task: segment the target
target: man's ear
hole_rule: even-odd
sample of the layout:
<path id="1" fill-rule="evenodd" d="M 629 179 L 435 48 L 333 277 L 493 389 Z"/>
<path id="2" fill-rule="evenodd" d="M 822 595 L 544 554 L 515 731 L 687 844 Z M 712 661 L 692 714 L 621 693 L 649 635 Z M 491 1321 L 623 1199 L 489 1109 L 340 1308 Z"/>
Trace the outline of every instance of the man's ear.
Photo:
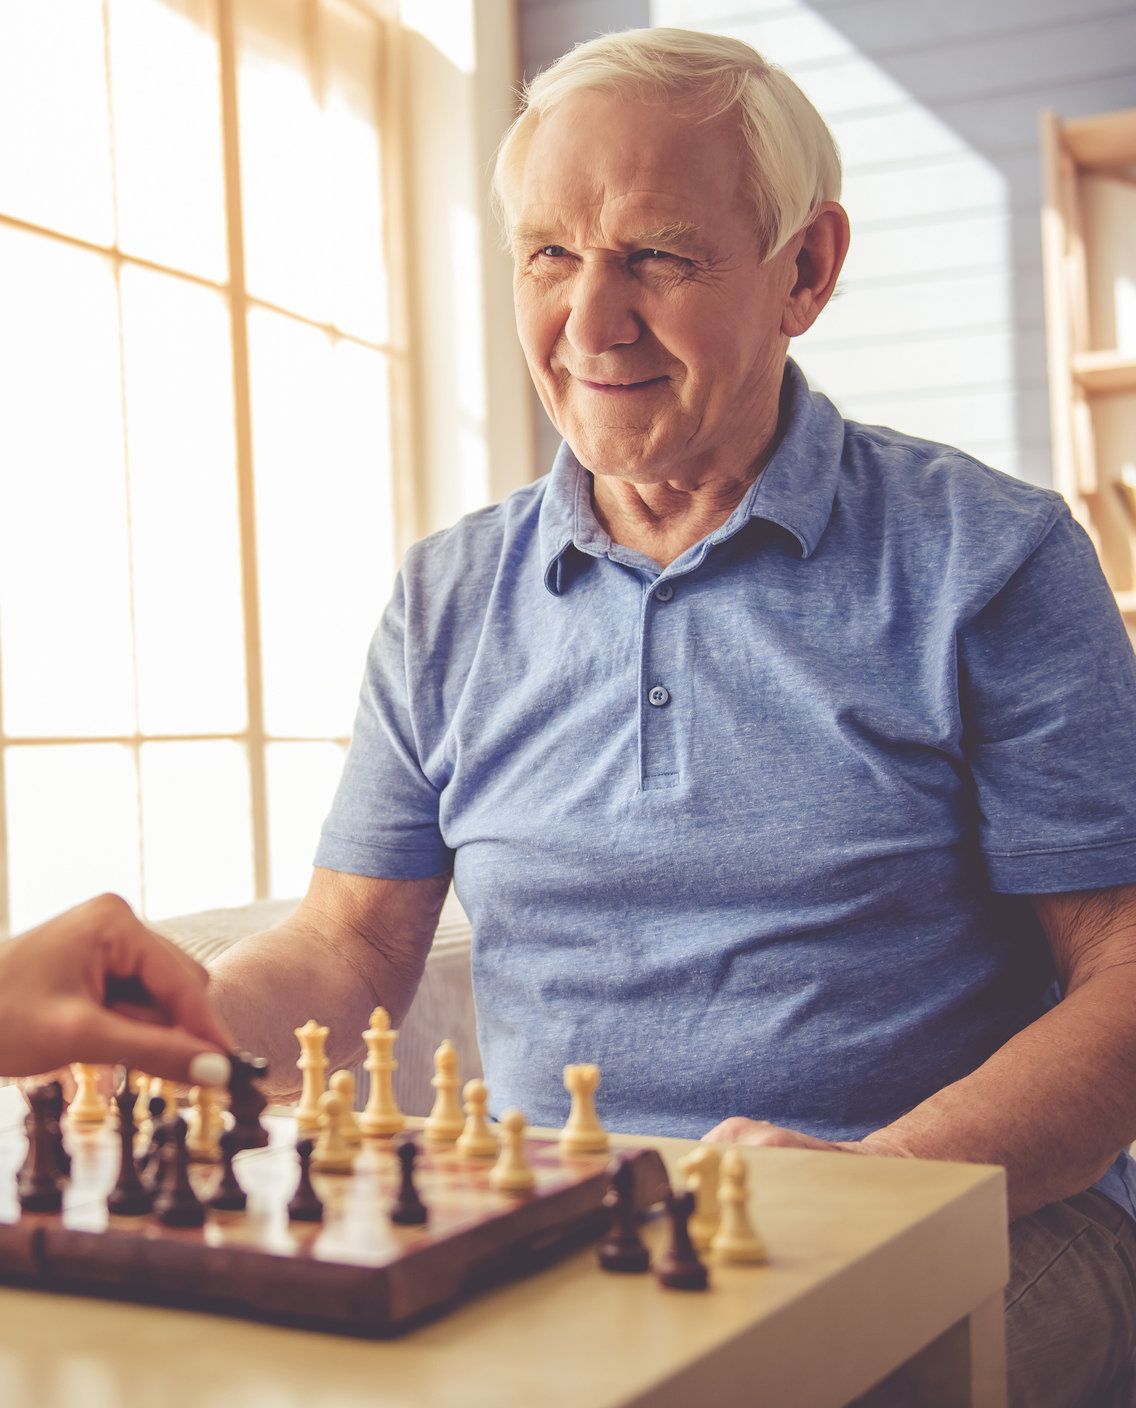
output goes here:
<path id="1" fill-rule="evenodd" d="M 794 281 L 787 294 L 780 331 L 789 338 L 800 335 L 809 329 L 832 295 L 849 247 L 850 229 L 846 211 L 837 202 L 826 202 L 820 207 L 810 223 L 793 241 L 797 248 L 793 273 Z"/>

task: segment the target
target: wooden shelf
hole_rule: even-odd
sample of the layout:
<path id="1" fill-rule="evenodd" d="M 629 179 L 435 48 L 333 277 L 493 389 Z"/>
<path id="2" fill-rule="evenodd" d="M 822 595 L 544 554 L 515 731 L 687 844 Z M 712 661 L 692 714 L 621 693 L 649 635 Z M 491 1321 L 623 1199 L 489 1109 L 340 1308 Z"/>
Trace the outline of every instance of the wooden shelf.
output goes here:
<path id="1" fill-rule="evenodd" d="M 1122 166 L 1136 161 L 1136 107 L 1066 121 L 1062 124 L 1065 147 L 1073 159 L 1081 166 L 1091 169 L 1104 169 Z"/>
<path id="2" fill-rule="evenodd" d="M 1127 357 L 1111 351 L 1080 352 L 1072 357 L 1072 372 L 1077 383 L 1087 394 L 1112 394 L 1136 390 L 1136 357 Z"/>

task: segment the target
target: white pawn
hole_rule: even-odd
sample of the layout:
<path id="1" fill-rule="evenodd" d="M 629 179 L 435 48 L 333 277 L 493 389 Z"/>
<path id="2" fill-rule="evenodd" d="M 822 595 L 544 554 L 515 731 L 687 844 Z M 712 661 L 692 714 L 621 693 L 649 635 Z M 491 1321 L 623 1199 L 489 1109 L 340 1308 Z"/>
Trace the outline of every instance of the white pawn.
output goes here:
<path id="1" fill-rule="evenodd" d="M 423 1126 L 424 1137 L 428 1143 L 446 1144 L 455 1142 L 462 1132 L 465 1123 L 458 1097 L 460 1082 L 458 1075 L 458 1054 L 451 1041 L 446 1038 L 435 1052 L 435 1073 L 431 1083 L 437 1093 L 433 1107 Z"/>
<path id="2" fill-rule="evenodd" d="M 750 1223 L 747 1212 L 747 1165 L 742 1155 L 735 1149 L 730 1148 L 722 1158 L 718 1195 L 721 1211 L 720 1226 L 710 1242 L 710 1251 L 717 1261 L 729 1263 L 758 1263 L 768 1261 L 768 1252 L 764 1241 Z"/>
<path id="3" fill-rule="evenodd" d="M 343 1125 L 344 1110 L 340 1096 L 333 1091 L 327 1091 L 319 1098 L 320 1130 L 311 1158 L 311 1167 L 327 1173 L 350 1173 L 353 1167 L 354 1152 L 344 1136 Z"/>
<path id="4" fill-rule="evenodd" d="M 569 1116 L 560 1136 L 560 1149 L 569 1155 L 605 1152 L 609 1146 L 608 1136 L 596 1114 L 594 1098 L 600 1083 L 600 1068 L 594 1064 L 568 1065 L 564 1068 L 564 1086 L 572 1098 Z"/>
<path id="5" fill-rule="evenodd" d="M 456 1153 L 467 1158 L 479 1158 L 496 1157 L 499 1148 L 497 1138 L 487 1118 L 488 1091 L 484 1081 L 475 1078 L 466 1083 L 463 1092 L 466 1116 L 465 1126 L 455 1145 Z"/>
<path id="6" fill-rule="evenodd" d="M 721 1157 L 721 1148 L 710 1144 L 700 1144 L 680 1160 L 679 1167 L 686 1179 L 686 1189 L 695 1194 L 695 1207 L 688 1223 L 688 1230 L 693 1244 L 697 1250 L 706 1250 L 718 1229 L 720 1217 L 718 1194 Z"/>
<path id="7" fill-rule="evenodd" d="M 358 1150 L 362 1144 L 362 1136 L 354 1109 L 355 1099 L 355 1077 L 350 1071 L 342 1070 L 334 1073 L 329 1083 L 330 1089 L 340 1097 L 343 1107 L 342 1131 L 345 1139 L 352 1149 Z"/>
<path id="8" fill-rule="evenodd" d="M 221 1156 L 220 1137 L 224 1128 L 224 1119 L 220 1108 L 219 1093 L 214 1087 L 195 1086 L 190 1089 L 188 1097 L 189 1108 L 186 1147 L 192 1160 L 199 1162 L 218 1162 Z"/>
<path id="9" fill-rule="evenodd" d="M 500 1122 L 504 1135 L 498 1160 L 488 1175 L 492 1187 L 505 1192 L 525 1192 L 535 1188 L 535 1176 L 525 1157 L 524 1143 L 526 1124 L 524 1114 L 512 1108 L 503 1114 Z"/>
<path id="10" fill-rule="evenodd" d="M 302 1087 L 301 1098 L 294 1111 L 298 1132 L 309 1136 L 317 1131 L 320 1123 L 320 1098 L 324 1091 L 325 1084 L 324 1077 L 328 1064 L 325 1051 L 328 1028 L 319 1024 L 312 1018 L 303 1027 L 295 1029 L 294 1034 L 300 1044 L 301 1054 L 296 1064 L 302 1075 Z"/>
<path id="11" fill-rule="evenodd" d="M 369 1029 L 362 1034 L 369 1053 L 363 1065 L 370 1077 L 370 1089 L 366 1107 L 357 1123 L 365 1136 L 387 1136 L 398 1132 L 405 1126 L 405 1119 L 398 1107 L 393 1090 L 393 1073 L 399 1065 L 393 1054 L 393 1049 L 398 1033 L 391 1029 L 389 1013 L 381 1006 L 372 1011 Z"/>
<path id="12" fill-rule="evenodd" d="M 107 1122 L 108 1106 L 98 1089 L 98 1069 L 96 1065 L 75 1063 L 71 1068 L 76 1081 L 76 1093 L 68 1107 L 67 1113 L 70 1122 L 78 1125 L 95 1126 Z"/>

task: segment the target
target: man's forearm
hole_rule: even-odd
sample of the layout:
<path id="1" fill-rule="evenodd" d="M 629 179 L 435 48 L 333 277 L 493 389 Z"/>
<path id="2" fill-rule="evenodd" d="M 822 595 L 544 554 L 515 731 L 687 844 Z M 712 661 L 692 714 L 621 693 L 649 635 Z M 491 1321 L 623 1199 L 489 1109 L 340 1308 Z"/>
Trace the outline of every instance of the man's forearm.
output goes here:
<path id="1" fill-rule="evenodd" d="M 1084 1190 L 1103 1174 L 1120 1149 L 1136 1138 L 1136 969 L 1124 966 L 1097 974 L 1013 1038 L 970 1075 L 936 1093 L 895 1122 L 868 1136 L 860 1145 L 868 1152 L 902 1153 L 915 1157 L 1003 1164 L 1007 1170 L 1010 1219 Z"/>
<path id="2" fill-rule="evenodd" d="M 352 1064 L 363 1050 L 362 1033 L 376 1004 L 387 1006 L 395 1023 L 400 1022 L 412 998 L 420 975 L 397 970 L 362 939 L 349 935 L 332 937 L 295 916 L 280 925 L 238 942 L 210 966 L 210 1000 L 243 1047 L 268 1059 L 269 1071 L 264 1092 L 277 1101 L 295 1098 L 301 1088 L 294 1031 L 312 1017 L 329 1028 L 327 1054 L 332 1069 Z"/>

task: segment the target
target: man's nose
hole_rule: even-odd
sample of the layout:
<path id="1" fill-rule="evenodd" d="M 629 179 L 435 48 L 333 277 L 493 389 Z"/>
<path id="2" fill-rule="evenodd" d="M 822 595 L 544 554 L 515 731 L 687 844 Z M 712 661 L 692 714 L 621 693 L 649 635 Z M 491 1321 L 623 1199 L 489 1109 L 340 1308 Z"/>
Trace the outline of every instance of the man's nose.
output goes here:
<path id="1" fill-rule="evenodd" d="M 638 340 L 642 331 L 642 323 L 635 306 L 636 289 L 633 281 L 617 269 L 597 264 L 580 270 L 572 281 L 569 297 L 569 313 L 564 333 L 575 350 L 586 357 L 598 357 L 613 347 L 631 344 Z"/>

